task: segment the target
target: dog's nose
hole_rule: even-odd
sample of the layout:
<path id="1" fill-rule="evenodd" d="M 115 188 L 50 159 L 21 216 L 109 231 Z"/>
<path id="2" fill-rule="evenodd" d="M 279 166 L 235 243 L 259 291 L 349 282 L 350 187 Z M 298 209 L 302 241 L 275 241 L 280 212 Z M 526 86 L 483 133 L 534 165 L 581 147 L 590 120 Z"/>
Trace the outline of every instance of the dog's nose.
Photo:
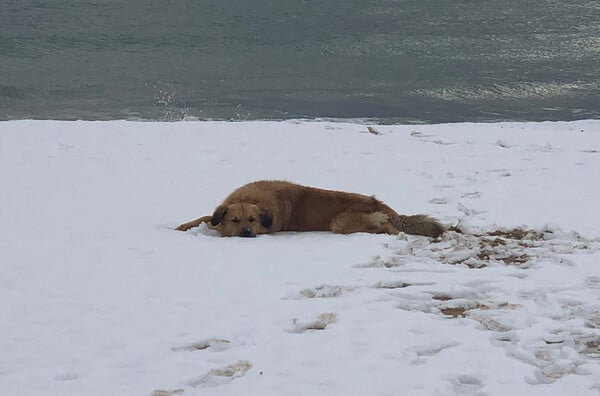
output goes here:
<path id="1" fill-rule="evenodd" d="M 242 228 L 239 235 L 242 237 L 251 237 L 252 235 L 252 233 L 250 229 L 248 228 Z"/>

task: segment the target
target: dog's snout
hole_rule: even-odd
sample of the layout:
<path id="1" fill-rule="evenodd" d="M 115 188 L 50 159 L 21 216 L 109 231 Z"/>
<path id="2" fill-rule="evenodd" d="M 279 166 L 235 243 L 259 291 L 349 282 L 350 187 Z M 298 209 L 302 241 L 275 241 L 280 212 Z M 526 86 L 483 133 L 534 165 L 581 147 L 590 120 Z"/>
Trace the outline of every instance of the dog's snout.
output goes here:
<path id="1" fill-rule="evenodd" d="M 253 236 L 251 231 L 250 229 L 246 227 L 247 228 L 242 228 L 239 235 L 242 237 L 249 237 Z"/>

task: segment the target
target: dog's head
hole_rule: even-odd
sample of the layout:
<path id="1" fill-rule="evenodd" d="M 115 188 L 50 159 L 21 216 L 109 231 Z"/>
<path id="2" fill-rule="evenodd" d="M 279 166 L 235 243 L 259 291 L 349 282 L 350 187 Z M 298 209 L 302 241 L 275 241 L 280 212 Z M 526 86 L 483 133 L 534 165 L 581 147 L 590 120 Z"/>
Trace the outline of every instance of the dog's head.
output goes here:
<path id="1" fill-rule="evenodd" d="M 254 204 L 248 203 L 237 203 L 229 205 L 222 205 L 216 208 L 212 216 L 211 223 L 221 236 L 229 236 L 254 237 L 258 234 L 270 232 L 273 220 L 273 215 L 271 210 L 267 208 L 262 208 Z"/>

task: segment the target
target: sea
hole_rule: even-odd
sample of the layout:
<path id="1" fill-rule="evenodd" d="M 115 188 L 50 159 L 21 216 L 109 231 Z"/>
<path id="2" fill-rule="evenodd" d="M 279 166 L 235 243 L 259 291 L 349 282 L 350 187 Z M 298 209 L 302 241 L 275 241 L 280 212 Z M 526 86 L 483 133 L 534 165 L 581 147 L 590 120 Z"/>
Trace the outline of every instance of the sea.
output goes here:
<path id="1" fill-rule="evenodd" d="M 89 120 L 125 119 L 158 121 L 207 120 L 355 119 L 383 123 L 432 123 L 600 119 L 600 0 L 187 0 L 0 0 L 0 120 L 28 119 Z"/>

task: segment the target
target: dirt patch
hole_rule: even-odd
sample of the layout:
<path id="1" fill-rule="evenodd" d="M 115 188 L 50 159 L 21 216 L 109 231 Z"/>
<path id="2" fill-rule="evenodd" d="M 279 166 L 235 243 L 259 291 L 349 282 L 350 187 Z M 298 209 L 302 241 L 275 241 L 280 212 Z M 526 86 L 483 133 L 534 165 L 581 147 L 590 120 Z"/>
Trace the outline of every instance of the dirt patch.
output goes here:
<path id="1" fill-rule="evenodd" d="M 498 306 L 498 308 L 503 309 L 516 309 L 522 306 L 518 304 L 507 303 L 509 302 L 503 302 L 505 303 L 500 303 Z"/>
<path id="2" fill-rule="evenodd" d="M 465 317 L 469 311 L 477 309 L 478 310 L 487 310 L 490 308 L 487 304 L 478 303 L 474 306 L 450 306 L 439 309 L 441 313 L 452 318 Z"/>
<path id="3" fill-rule="evenodd" d="M 473 310 L 486 311 L 492 309 L 515 309 L 519 307 L 519 305 L 508 303 L 509 302 L 498 303 L 486 301 L 472 301 L 465 303 L 460 303 L 459 300 L 455 300 L 450 296 L 443 294 L 432 295 L 432 300 L 441 301 L 442 303 L 438 305 L 439 311 L 443 314 L 452 318 L 465 317 Z"/>
<path id="4" fill-rule="evenodd" d="M 492 239 L 487 239 L 486 242 L 488 245 L 493 247 L 500 246 L 504 246 L 508 243 L 503 239 L 499 238 L 496 238 Z"/>
<path id="5" fill-rule="evenodd" d="M 509 254 L 508 256 L 504 256 L 501 254 L 497 254 L 492 250 L 487 249 L 485 242 L 481 242 L 481 250 L 477 255 L 477 259 L 488 262 L 491 260 L 500 261 L 507 265 L 519 265 L 528 262 L 531 258 L 528 254 L 524 253 L 518 254 Z"/>
<path id="6" fill-rule="evenodd" d="M 462 317 L 466 317 L 465 312 L 469 309 L 462 307 L 455 307 L 453 308 L 444 308 L 440 310 L 444 315 L 454 317 L 452 318 Z"/>
<path id="7" fill-rule="evenodd" d="M 593 358 L 600 359 L 600 337 L 596 336 L 592 336 L 588 337 L 585 337 L 577 341 L 581 346 L 583 350 L 581 352 L 587 356 Z"/>
<path id="8" fill-rule="evenodd" d="M 483 234 L 469 234 L 455 228 L 448 231 L 455 236 L 443 236 L 433 243 L 447 244 L 450 238 L 454 246 L 450 253 L 456 252 L 461 249 L 468 248 L 471 254 L 459 255 L 445 255 L 440 255 L 441 261 L 452 264 L 463 264 L 471 268 L 484 268 L 490 265 L 490 262 L 499 262 L 505 265 L 514 265 L 524 267 L 533 259 L 529 249 L 539 247 L 551 232 L 545 232 L 529 229 L 516 228 L 505 230 L 496 230 Z"/>
<path id="9" fill-rule="evenodd" d="M 510 239 L 519 240 L 544 240 L 544 233 L 539 231 L 530 229 L 514 228 L 515 229 L 503 230 L 496 230 L 480 236 L 496 236 Z"/>
<path id="10" fill-rule="evenodd" d="M 563 264 L 569 260 L 563 256 L 573 254 L 583 250 L 591 251 L 600 247 L 600 241 L 592 240 L 587 240 L 575 232 L 565 232 L 545 228 L 537 230 L 523 228 L 503 229 L 498 229 L 485 232 L 462 229 L 455 227 L 445 232 L 437 238 L 425 241 L 421 238 L 405 237 L 400 236 L 397 243 L 388 247 L 393 250 L 393 254 L 384 258 L 380 256 L 375 257 L 371 262 L 355 267 L 382 267 L 386 268 L 401 267 L 412 262 L 434 262 L 453 265 L 463 265 L 473 269 L 477 269 L 502 265 L 526 269 L 534 265 L 548 261 Z"/>

